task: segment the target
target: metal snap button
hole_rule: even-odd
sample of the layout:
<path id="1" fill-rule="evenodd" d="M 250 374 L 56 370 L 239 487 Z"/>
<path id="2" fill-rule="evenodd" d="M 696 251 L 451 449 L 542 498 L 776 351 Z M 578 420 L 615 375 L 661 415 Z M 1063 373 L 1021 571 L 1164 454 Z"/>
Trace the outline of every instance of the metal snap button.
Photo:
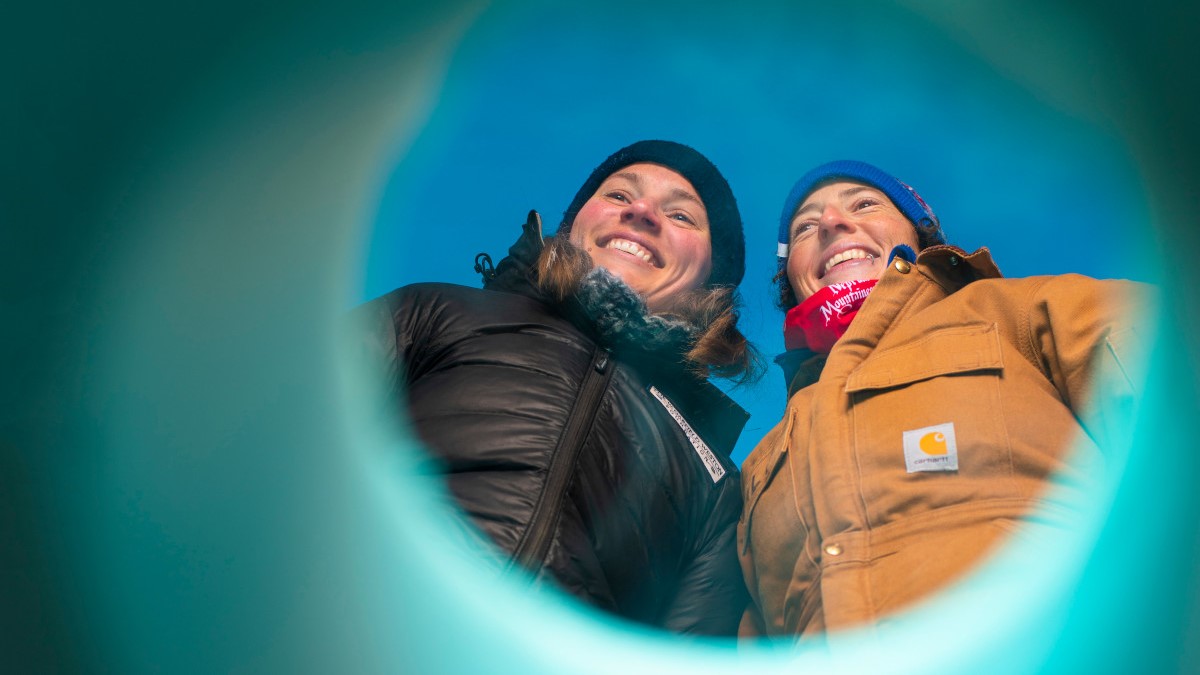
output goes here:
<path id="1" fill-rule="evenodd" d="M 911 269 L 911 265 L 908 261 L 901 258 L 897 258 L 894 263 L 894 268 L 899 272 L 903 274 L 907 274 Z"/>
<path id="2" fill-rule="evenodd" d="M 827 545 L 824 549 L 825 553 L 831 556 L 836 556 L 840 555 L 843 551 L 842 545 L 834 543 Z"/>

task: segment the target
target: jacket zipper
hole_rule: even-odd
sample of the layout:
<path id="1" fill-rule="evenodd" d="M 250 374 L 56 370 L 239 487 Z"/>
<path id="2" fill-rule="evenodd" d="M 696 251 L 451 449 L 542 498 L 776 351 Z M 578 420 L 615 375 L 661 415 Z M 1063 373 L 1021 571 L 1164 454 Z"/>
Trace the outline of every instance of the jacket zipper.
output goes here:
<path id="1" fill-rule="evenodd" d="M 578 458 L 612 376 L 609 351 L 599 348 L 593 355 L 570 414 L 551 460 L 543 490 L 525 534 L 513 555 L 512 564 L 518 564 L 536 575 L 541 569 L 562 510 L 562 501 L 575 470 Z"/>

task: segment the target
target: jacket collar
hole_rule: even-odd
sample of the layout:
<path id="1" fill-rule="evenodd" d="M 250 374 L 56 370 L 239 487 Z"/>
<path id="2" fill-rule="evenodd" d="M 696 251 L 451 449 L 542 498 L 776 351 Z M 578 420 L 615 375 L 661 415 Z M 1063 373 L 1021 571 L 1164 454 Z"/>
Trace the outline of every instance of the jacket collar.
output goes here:
<path id="1" fill-rule="evenodd" d="M 710 382 L 687 371 L 679 356 L 686 345 L 680 344 L 678 335 L 650 344 L 638 339 L 636 331 L 628 335 L 619 335 L 622 331 L 611 332 L 599 327 L 589 311 L 577 296 L 559 304 L 543 296 L 536 286 L 534 275 L 538 258 L 545 246 L 540 215 L 535 211 L 530 211 L 519 238 L 510 248 L 507 256 L 496 266 L 495 275 L 484 280 L 484 289 L 517 293 L 535 298 L 560 312 L 592 339 L 613 349 L 619 359 L 627 362 L 653 384 L 658 387 L 704 439 L 727 454 L 733 447 L 749 416 L 741 407 Z M 610 327 L 623 325 L 623 319 L 608 317 Z"/>
<path id="2" fill-rule="evenodd" d="M 954 245 L 938 245 L 926 248 L 919 253 L 914 265 L 915 271 L 935 284 L 948 296 L 975 280 L 1002 276 L 986 246 L 969 253 Z M 910 299 L 892 293 L 898 284 L 884 282 L 892 274 L 888 271 L 863 305 L 846 335 L 834 348 L 833 354 L 846 347 L 845 342 L 861 341 L 864 332 L 878 339 L 899 310 Z M 774 359 L 783 371 L 789 397 L 797 391 L 814 383 L 819 379 L 827 361 L 826 357 L 805 349 L 785 351 Z M 873 344 L 865 345 L 869 352 Z"/>
<path id="3" fill-rule="evenodd" d="M 509 249 L 509 254 L 497 265 L 494 275 L 484 280 L 484 289 L 520 293 L 555 307 L 598 342 L 619 353 L 647 353 L 656 364 L 668 353 L 673 357 L 686 351 L 694 335 L 687 325 L 647 313 L 645 304 L 635 292 L 607 271 L 599 268 L 592 270 L 583 280 L 575 296 L 560 304 L 545 296 L 537 287 L 534 271 L 539 257 L 545 246 L 540 215 L 535 211 L 530 211 L 520 237 Z"/>
<path id="4" fill-rule="evenodd" d="M 783 370 L 785 382 L 789 397 L 797 391 L 817 381 L 826 361 L 826 356 L 807 349 L 801 348 L 786 351 L 775 357 L 774 361 Z"/>
<path id="5" fill-rule="evenodd" d="M 533 271 L 536 267 L 536 262 L 544 247 L 541 218 L 537 211 L 531 209 L 522 228 L 522 234 L 510 248 L 507 256 L 500 261 L 492 277 L 485 276 L 484 289 L 491 290 L 513 292 L 540 298 L 540 295 L 533 280 Z"/>

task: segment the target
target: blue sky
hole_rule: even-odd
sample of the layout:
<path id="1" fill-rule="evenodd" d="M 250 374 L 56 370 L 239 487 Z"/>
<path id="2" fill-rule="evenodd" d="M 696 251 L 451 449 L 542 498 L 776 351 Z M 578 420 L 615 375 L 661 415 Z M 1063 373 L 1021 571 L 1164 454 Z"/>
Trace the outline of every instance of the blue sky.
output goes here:
<path id="1" fill-rule="evenodd" d="M 1146 261 L 1150 231 L 1138 174 L 1127 149 L 1100 112 L 1072 102 L 1089 83 L 1055 78 L 1055 55 L 1020 42 L 982 43 L 902 7 L 771 7 L 694 10 L 673 4 L 644 7 L 620 2 L 586 13 L 551 2 L 494 4 L 482 12 L 461 39 L 428 120 L 387 181 L 366 256 L 362 301 L 407 283 L 437 280 L 478 286 L 472 263 L 476 253 L 487 251 L 498 261 L 516 237 L 527 210 L 538 209 L 551 229 L 590 170 L 616 148 L 642 138 L 663 138 L 690 144 L 715 162 L 734 188 L 746 228 L 747 272 L 742 286 L 744 330 L 768 358 L 782 350 L 781 315 L 771 304 L 770 278 L 775 268 L 775 230 L 784 196 L 804 171 L 827 160 L 850 158 L 872 162 L 914 186 L 937 212 L 952 242 L 967 249 L 988 246 L 1006 276 L 1078 272 L 1095 276 L 1153 280 Z M 753 415 L 733 455 L 739 463 L 780 416 L 785 402 L 782 378 L 773 366 L 761 383 L 730 392 Z M 1078 60 L 1094 53 L 1067 33 L 1061 38 Z M 1020 52 L 1020 58 L 990 63 L 1007 48 Z"/>

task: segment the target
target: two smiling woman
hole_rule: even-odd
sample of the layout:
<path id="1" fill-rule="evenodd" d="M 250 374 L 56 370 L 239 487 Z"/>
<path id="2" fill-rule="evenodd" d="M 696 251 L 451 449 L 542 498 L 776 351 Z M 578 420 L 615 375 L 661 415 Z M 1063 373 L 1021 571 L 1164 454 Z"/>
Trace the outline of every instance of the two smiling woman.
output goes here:
<path id="1" fill-rule="evenodd" d="M 743 634 L 796 635 L 876 622 L 959 575 L 1028 515 L 1067 514 L 1111 444 L 1132 396 L 1133 286 L 1066 275 L 1003 280 L 985 248 L 971 254 L 947 244 L 936 216 L 914 190 L 875 167 L 855 161 L 824 164 L 802 177 L 784 203 L 779 242 L 779 305 L 786 311 L 784 368 L 791 396 L 784 417 L 747 459 L 741 479 L 728 457 L 747 415 L 707 380 L 708 376 L 753 377 L 757 358 L 738 328 L 734 290 L 745 272 L 742 224 L 732 192 L 717 168 L 692 148 L 664 141 L 642 141 L 615 152 L 593 171 L 568 208 L 555 236 L 544 241 L 539 216 L 531 211 L 520 238 L 479 289 L 423 283 L 399 289 L 359 309 L 374 326 L 369 340 L 422 439 L 440 461 L 449 491 L 476 526 L 518 567 L 618 616 L 685 634 Z M 1064 478 L 1063 505 L 1048 504 L 1045 482 L 1054 473 Z"/>

